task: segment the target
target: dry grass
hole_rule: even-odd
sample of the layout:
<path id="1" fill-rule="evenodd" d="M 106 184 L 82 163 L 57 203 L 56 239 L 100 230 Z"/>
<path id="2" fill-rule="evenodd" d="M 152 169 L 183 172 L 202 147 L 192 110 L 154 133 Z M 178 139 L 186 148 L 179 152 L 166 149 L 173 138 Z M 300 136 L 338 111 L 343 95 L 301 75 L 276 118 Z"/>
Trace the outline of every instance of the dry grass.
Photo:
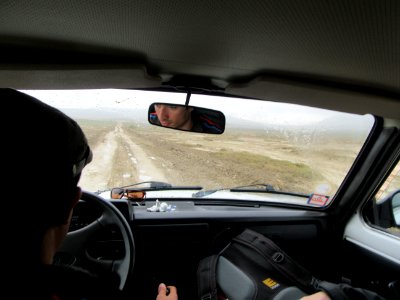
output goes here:
<path id="1" fill-rule="evenodd" d="M 328 186 L 327 193 L 334 194 L 350 167 L 361 145 L 350 141 L 339 140 L 319 142 L 314 140 L 309 144 L 300 143 L 296 144 L 284 137 L 255 134 L 246 134 L 228 133 L 221 135 L 204 135 L 170 130 L 158 127 L 142 127 L 129 123 L 123 123 L 121 127 L 125 135 L 132 142 L 139 146 L 159 169 L 159 172 L 173 184 L 197 184 L 209 188 L 243 185 L 256 182 L 272 184 L 276 189 L 288 191 L 307 193 L 315 192 L 322 185 Z M 125 164 L 135 153 L 128 154 L 127 147 L 115 131 L 116 122 L 80 121 L 90 143 L 95 150 L 100 143 L 105 143 L 107 134 L 112 131 L 113 142 L 118 144 L 115 148 L 114 153 L 95 153 L 95 157 L 107 155 L 112 162 L 111 169 L 102 171 L 108 174 L 107 185 L 116 186 L 132 183 L 136 180 L 140 181 L 138 173 L 142 170 L 134 169 L 134 165 L 129 167 Z M 122 179 L 121 173 L 130 174 L 127 179 Z"/>

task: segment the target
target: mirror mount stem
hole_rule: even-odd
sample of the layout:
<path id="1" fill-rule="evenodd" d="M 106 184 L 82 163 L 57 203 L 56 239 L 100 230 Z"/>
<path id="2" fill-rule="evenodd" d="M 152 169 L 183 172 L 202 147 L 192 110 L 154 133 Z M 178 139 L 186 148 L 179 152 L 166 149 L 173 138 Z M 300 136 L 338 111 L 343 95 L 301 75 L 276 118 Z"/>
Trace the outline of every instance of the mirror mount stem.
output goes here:
<path id="1" fill-rule="evenodd" d="M 189 103 L 191 95 L 191 91 L 189 90 L 188 90 L 186 98 L 185 105 L 187 107 Z"/>

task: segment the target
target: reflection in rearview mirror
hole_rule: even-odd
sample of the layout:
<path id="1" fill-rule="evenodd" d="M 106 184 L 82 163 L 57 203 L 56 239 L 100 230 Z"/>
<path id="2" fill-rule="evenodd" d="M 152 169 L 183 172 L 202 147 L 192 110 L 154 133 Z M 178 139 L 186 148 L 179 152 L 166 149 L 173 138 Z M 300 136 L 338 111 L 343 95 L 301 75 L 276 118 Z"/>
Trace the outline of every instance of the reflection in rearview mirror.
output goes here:
<path id="1" fill-rule="evenodd" d="M 223 113 L 219 111 L 205 108 L 175 104 L 167 103 L 154 103 L 150 105 L 148 113 L 148 120 L 150 124 L 175 129 L 187 131 L 214 134 L 222 134 L 225 129 L 225 117 Z"/>

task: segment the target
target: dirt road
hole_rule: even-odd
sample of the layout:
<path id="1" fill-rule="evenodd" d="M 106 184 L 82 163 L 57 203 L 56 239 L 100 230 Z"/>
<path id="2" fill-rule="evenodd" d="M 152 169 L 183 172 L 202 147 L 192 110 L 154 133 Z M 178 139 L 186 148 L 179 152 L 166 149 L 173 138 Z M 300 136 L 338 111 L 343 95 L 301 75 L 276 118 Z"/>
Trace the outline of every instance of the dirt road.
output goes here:
<path id="1" fill-rule="evenodd" d="M 95 134 L 90 133 L 91 127 L 84 128 L 94 152 L 94 161 L 85 169 L 81 184 L 87 190 L 95 191 L 139 182 L 152 180 L 168 182 L 175 185 L 198 185 L 208 188 L 228 187 L 259 183 L 268 183 L 281 190 L 310 193 L 310 189 L 315 190 L 322 186 L 329 192 L 334 191 L 345 175 L 355 151 L 356 145 L 334 142 L 330 145 L 325 144 L 318 147 L 305 147 L 308 145 L 295 145 L 281 139 L 262 136 L 240 136 L 232 134 L 215 135 L 206 135 L 169 130 L 155 127 L 139 129 L 132 124 L 118 123 L 103 129 Z M 336 152 L 332 154 L 332 146 Z"/>
<path id="2" fill-rule="evenodd" d="M 163 171 L 155 162 L 156 158 L 148 155 L 135 141 L 134 137 L 127 135 L 121 123 L 119 123 L 101 139 L 94 145 L 91 143 L 95 157 L 92 163 L 85 168 L 85 173 L 81 181 L 81 185 L 87 189 L 93 191 L 107 189 L 110 187 L 123 186 L 137 182 L 153 180 L 162 181 L 167 181 Z"/>

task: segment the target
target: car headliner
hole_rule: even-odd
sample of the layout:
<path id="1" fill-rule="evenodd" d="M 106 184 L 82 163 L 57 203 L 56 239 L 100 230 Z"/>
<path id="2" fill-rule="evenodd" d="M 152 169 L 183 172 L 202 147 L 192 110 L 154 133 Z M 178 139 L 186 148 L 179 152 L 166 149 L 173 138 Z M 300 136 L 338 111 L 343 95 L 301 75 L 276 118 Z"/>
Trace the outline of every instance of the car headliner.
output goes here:
<path id="1" fill-rule="evenodd" d="M 282 0 L 234 1 L 230 0 L 180 1 L 149 0 L 137 1 L 83 1 L 79 0 L 59 1 L 25 1 L 0 1 L 0 82 L 2 87 L 11 87 L 23 89 L 82 88 L 156 88 L 169 85 L 172 77 L 176 85 L 224 92 L 241 96 L 296 103 L 363 114 L 368 113 L 400 119 L 400 2 L 396 0 L 310 0 L 306 1 Z"/>

